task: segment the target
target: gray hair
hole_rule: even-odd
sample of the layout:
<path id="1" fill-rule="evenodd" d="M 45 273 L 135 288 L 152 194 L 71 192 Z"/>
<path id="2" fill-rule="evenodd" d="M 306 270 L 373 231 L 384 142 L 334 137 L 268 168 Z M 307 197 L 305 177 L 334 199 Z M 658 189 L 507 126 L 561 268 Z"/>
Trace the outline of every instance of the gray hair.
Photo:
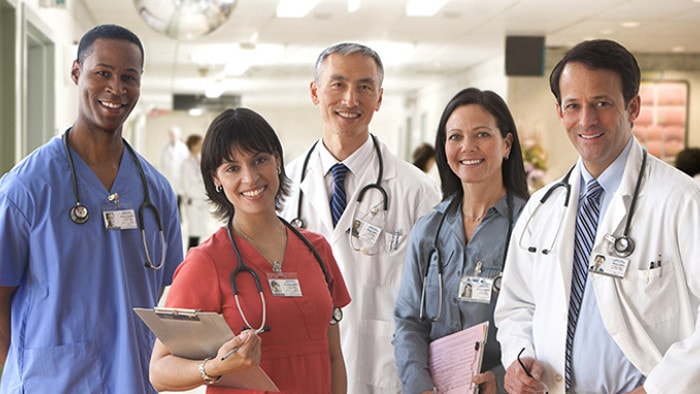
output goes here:
<path id="1" fill-rule="evenodd" d="M 384 68 L 380 56 L 372 49 L 362 44 L 349 42 L 345 42 L 332 45 L 321 52 L 315 64 L 314 79 L 317 83 L 321 73 L 322 65 L 325 59 L 332 54 L 337 53 L 344 56 L 360 53 L 361 55 L 371 57 L 376 63 L 379 73 L 379 86 L 382 86 L 384 75 Z"/>

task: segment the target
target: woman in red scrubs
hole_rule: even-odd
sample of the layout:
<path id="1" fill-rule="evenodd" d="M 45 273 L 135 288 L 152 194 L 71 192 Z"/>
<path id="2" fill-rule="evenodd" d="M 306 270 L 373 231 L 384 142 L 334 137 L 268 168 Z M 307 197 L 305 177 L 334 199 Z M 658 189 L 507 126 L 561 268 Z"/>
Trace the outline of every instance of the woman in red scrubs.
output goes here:
<path id="1" fill-rule="evenodd" d="M 243 333 L 220 347 L 218 354 L 207 360 L 190 360 L 172 355 L 160 341 L 156 341 L 151 362 L 151 381 L 158 390 L 181 391 L 210 383 L 206 393 L 252 393 L 257 392 L 215 386 L 219 377 L 258 362 L 283 393 L 346 393 L 346 376 L 337 323 L 342 316 L 340 309 L 351 301 L 329 245 L 321 235 L 293 228 L 277 216 L 276 210 L 289 189 L 289 181 L 284 172 L 282 146 L 273 129 L 260 115 L 249 109 L 238 108 L 224 111 L 211 123 L 204 140 L 202 151 L 202 173 L 208 196 L 215 206 L 217 214 L 228 223 L 199 246 L 191 249 L 176 272 L 165 306 L 196 309 L 221 313 L 235 334 Z M 238 345 L 238 350 L 223 361 L 223 356 Z"/>

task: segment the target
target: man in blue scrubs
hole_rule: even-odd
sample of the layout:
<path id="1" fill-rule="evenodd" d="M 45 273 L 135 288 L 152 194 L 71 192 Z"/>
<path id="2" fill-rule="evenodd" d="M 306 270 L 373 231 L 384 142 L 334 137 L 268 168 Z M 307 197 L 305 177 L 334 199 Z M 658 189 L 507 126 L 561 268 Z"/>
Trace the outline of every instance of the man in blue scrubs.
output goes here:
<path id="1" fill-rule="evenodd" d="M 24 159 L 0 180 L 0 360 L 4 367 L 0 388 L 1 393 L 156 393 L 148 381 L 148 367 L 154 337 L 133 312 L 132 307 L 155 307 L 163 287 L 170 283 L 174 270 L 182 259 L 182 243 L 175 195 L 167 181 L 122 139 L 122 126 L 139 99 L 144 60 L 143 45 L 131 31 L 115 25 L 101 25 L 83 35 L 70 75 L 79 92 L 79 112 L 76 122 L 60 137 L 54 138 Z M 149 198 L 156 210 L 147 208 L 138 210 Z M 162 222 L 162 234 L 157 220 Z"/>

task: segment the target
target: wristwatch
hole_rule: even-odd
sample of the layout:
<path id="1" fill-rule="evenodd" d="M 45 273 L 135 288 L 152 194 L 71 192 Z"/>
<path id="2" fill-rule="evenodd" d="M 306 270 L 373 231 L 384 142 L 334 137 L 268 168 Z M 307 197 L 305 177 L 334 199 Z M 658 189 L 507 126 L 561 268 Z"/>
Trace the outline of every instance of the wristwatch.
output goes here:
<path id="1" fill-rule="evenodd" d="M 222 376 L 220 375 L 215 377 L 208 375 L 205 369 L 205 365 L 207 361 L 211 360 L 211 358 L 205 358 L 199 365 L 198 369 L 201 377 L 207 385 L 211 385 L 216 383 L 220 380 Z"/>

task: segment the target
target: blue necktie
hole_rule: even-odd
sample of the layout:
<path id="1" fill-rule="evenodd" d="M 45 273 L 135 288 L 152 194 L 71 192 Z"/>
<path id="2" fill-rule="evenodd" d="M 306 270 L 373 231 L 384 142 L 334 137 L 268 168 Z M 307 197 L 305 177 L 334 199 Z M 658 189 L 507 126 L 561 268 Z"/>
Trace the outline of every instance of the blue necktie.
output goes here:
<path id="1" fill-rule="evenodd" d="M 345 180 L 348 169 L 343 163 L 336 163 L 331 169 L 334 180 L 334 185 L 330 203 L 333 225 L 334 228 L 345 210 L 347 202 L 346 201 Z"/>
<path id="2" fill-rule="evenodd" d="M 565 375 L 567 392 L 572 385 L 572 350 L 575 331 L 587 278 L 588 268 L 588 262 L 595 238 L 600 208 L 600 197 L 603 191 L 597 180 L 593 179 L 587 183 L 586 193 L 580 201 L 576 221 L 575 244 L 573 270 L 567 330 Z"/>

